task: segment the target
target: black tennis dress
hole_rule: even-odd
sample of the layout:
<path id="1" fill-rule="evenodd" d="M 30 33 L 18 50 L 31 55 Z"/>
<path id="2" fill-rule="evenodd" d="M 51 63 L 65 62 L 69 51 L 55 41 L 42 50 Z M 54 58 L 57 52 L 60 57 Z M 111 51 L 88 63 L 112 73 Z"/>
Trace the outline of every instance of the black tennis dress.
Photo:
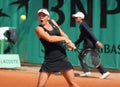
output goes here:
<path id="1" fill-rule="evenodd" d="M 71 64 L 68 60 L 66 54 L 66 52 L 63 46 L 62 47 L 62 42 L 53 42 L 55 43 L 51 42 L 47 42 L 46 40 L 42 39 L 40 39 L 40 40 L 44 47 L 45 51 L 45 56 L 44 61 L 41 67 L 40 72 L 57 72 L 65 70 L 73 69 L 72 65 Z M 52 22 L 53 21 L 49 21 L 50 24 L 53 28 L 54 29 L 50 31 L 46 29 L 43 27 L 43 28 L 47 33 L 51 35 L 55 35 L 60 36 L 60 32 L 58 28 L 58 27 L 55 26 Z M 41 24 L 40 26 L 42 27 Z"/>

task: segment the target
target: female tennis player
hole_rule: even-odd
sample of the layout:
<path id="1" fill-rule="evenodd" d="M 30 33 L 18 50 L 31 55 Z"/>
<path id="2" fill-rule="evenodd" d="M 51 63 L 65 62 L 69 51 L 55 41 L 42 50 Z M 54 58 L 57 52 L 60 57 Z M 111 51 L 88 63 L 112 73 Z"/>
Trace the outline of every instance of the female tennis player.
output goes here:
<path id="1" fill-rule="evenodd" d="M 77 13 L 72 15 L 72 16 L 75 20 L 76 22 L 80 23 L 80 28 L 79 26 L 81 34 L 79 36 L 78 40 L 75 41 L 75 45 L 77 46 L 80 42 L 84 41 L 83 46 L 83 50 L 81 51 L 82 53 L 85 49 L 89 49 L 89 48 L 93 50 L 97 51 L 97 48 L 102 48 L 103 47 L 102 43 L 99 42 L 95 37 L 91 31 L 91 30 L 88 24 L 84 21 L 83 20 L 85 16 L 82 12 L 77 12 Z M 79 54 L 79 57 L 82 57 L 78 59 L 80 59 L 81 66 L 83 70 L 84 73 L 79 76 L 87 76 L 91 74 L 91 73 L 86 65 L 86 64 L 83 60 L 82 55 L 80 56 Z M 104 79 L 108 77 L 110 73 L 101 65 L 98 67 L 97 66 L 97 70 L 103 75 L 99 78 L 101 79 Z"/>
<path id="2" fill-rule="evenodd" d="M 40 23 L 40 25 L 36 27 L 36 33 L 39 39 L 43 45 L 45 50 L 45 57 L 44 62 L 41 67 L 40 72 L 38 83 L 37 87 L 45 87 L 45 85 L 48 79 L 52 73 L 57 72 L 61 72 L 61 73 L 64 77 L 68 83 L 70 87 L 79 87 L 75 82 L 73 70 L 73 68 L 70 62 L 68 61 L 66 53 L 64 47 L 62 46 L 63 42 L 62 44 L 63 40 L 64 42 L 68 47 L 68 48 L 73 49 L 75 48 L 75 46 L 70 40 L 66 34 L 65 34 L 54 20 L 50 20 L 50 16 L 49 12 L 45 9 L 42 9 L 38 10 L 38 19 Z"/>

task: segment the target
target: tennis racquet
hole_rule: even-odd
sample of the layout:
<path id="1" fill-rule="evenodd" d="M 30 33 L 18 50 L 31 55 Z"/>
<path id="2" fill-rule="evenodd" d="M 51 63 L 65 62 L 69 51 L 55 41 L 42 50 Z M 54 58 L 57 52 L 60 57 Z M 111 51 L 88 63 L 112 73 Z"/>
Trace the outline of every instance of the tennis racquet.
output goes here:
<path id="1" fill-rule="evenodd" d="M 79 54 L 79 58 L 83 58 L 83 62 L 87 64 L 86 65 L 90 68 L 98 68 L 99 67 L 101 63 L 101 59 L 99 54 L 97 50 L 92 49 L 88 48 L 90 49 L 86 49 L 82 50 L 77 48 L 76 50 Z M 80 50 L 81 50 L 81 51 L 80 52 Z"/>

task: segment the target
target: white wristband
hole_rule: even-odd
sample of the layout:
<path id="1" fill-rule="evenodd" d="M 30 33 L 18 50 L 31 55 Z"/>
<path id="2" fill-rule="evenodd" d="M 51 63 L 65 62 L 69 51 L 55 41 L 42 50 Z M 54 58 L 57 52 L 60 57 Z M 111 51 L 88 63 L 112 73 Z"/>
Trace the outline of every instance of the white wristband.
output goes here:
<path id="1" fill-rule="evenodd" d="M 96 44 L 100 43 L 101 42 L 97 41 Z"/>

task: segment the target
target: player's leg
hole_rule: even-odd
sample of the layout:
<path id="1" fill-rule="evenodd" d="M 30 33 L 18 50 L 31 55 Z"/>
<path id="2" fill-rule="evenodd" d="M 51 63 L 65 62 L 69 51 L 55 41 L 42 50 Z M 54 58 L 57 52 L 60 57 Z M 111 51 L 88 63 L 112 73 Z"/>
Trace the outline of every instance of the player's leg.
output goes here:
<path id="1" fill-rule="evenodd" d="M 79 87 L 75 81 L 74 73 L 72 69 L 70 70 L 61 71 L 61 73 L 67 81 L 70 87 Z"/>
<path id="2" fill-rule="evenodd" d="M 101 63 L 98 68 L 97 66 L 97 70 L 103 75 L 99 78 L 101 79 L 104 79 L 108 77 L 110 74 L 102 65 Z M 99 53 L 97 49 L 94 50 Z"/>
<path id="3" fill-rule="evenodd" d="M 91 73 L 89 70 L 88 66 L 87 66 L 85 61 L 84 61 L 82 57 L 83 57 L 81 53 L 80 53 L 78 57 L 79 57 L 79 59 L 82 69 L 84 73 L 80 74 L 80 76 L 89 76 Z"/>
<path id="4" fill-rule="evenodd" d="M 104 79 L 108 77 L 110 74 L 101 64 L 97 69 L 102 75 L 100 78 L 100 79 Z"/>
<path id="5" fill-rule="evenodd" d="M 45 72 L 40 72 L 39 75 L 38 80 L 37 87 L 45 87 L 47 81 L 51 73 Z"/>

